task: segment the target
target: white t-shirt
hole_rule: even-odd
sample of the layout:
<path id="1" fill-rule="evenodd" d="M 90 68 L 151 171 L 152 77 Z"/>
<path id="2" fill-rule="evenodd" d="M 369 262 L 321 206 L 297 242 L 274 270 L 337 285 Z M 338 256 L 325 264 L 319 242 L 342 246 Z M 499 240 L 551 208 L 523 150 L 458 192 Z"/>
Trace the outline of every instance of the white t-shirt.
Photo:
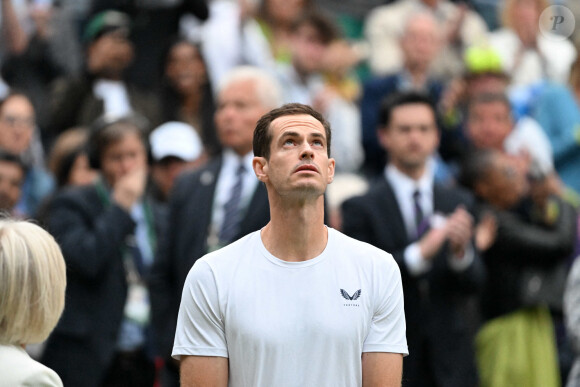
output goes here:
<path id="1" fill-rule="evenodd" d="M 387 352 L 408 354 L 406 339 L 403 294 L 399 268 L 391 255 L 370 245 L 353 239 L 329 227 L 327 248 L 317 257 L 303 262 L 286 262 L 271 255 L 263 245 L 259 230 L 233 243 L 198 260 L 191 270 L 185 283 L 177 325 L 173 356 L 179 359 L 181 355 L 229 357 L 229 386 L 362 386 L 361 353 L 366 352 Z"/>

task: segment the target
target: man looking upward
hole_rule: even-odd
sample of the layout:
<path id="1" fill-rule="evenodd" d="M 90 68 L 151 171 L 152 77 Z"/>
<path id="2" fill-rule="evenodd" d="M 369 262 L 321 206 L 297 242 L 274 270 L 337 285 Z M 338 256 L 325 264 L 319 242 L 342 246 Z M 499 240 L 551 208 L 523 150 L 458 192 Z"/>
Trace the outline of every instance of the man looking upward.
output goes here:
<path id="1" fill-rule="evenodd" d="M 333 181 L 335 162 L 329 155 L 331 137 L 330 126 L 320 114 L 306 105 L 288 104 L 269 112 L 259 120 L 254 133 L 254 173 L 267 188 L 271 219 L 265 227 L 197 261 L 188 275 L 182 297 L 173 355 L 181 358 L 181 378 L 184 386 L 339 386 L 400 386 L 403 355 L 407 354 L 403 300 L 400 272 L 392 257 L 383 251 L 350 238 L 324 225 L 323 195 L 327 185 Z"/>

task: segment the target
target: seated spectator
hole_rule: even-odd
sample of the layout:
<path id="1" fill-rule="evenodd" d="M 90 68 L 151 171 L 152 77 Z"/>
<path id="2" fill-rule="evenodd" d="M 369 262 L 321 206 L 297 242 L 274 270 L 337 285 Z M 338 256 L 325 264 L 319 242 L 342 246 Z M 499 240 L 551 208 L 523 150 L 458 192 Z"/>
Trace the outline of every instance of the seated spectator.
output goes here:
<path id="1" fill-rule="evenodd" d="M 569 87 L 552 83 L 546 83 L 541 92 L 534 101 L 531 114 L 539 123 L 548 137 L 552 146 L 554 154 L 554 162 L 556 170 L 566 185 L 576 191 L 576 193 L 580 193 L 580 180 L 577 173 L 580 169 L 580 56 L 573 65 L 570 78 Z"/>
<path id="2" fill-rule="evenodd" d="M 159 67 L 163 60 L 163 55 L 166 49 L 170 44 L 173 37 L 177 35 L 180 29 L 180 22 L 187 17 L 191 17 L 199 21 L 204 21 L 209 17 L 207 0 L 160 0 L 149 1 L 90 0 L 90 12 L 94 15 L 104 11 L 112 9 L 126 13 L 134 22 L 132 25 L 131 38 L 135 48 L 135 58 L 127 72 L 127 79 L 130 83 L 149 90 L 156 90 L 160 84 L 159 73 Z"/>
<path id="3" fill-rule="evenodd" d="M 551 197 L 543 202 L 531 201 L 526 177 L 508 156 L 497 150 L 485 150 L 474 153 L 465 164 L 461 181 L 474 192 L 479 200 L 479 210 L 488 219 L 477 228 L 475 241 L 482 254 L 487 270 L 487 279 L 482 298 L 482 314 L 485 322 L 476 339 L 477 358 L 482 387 L 523 386 L 560 386 L 557 351 L 552 318 L 544 301 L 532 300 L 527 294 L 538 287 L 526 280 L 525 274 L 532 270 L 546 273 L 565 261 L 573 251 L 576 238 L 576 213 L 572 207 L 557 197 Z"/>
<path id="4" fill-rule="evenodd" d="M 207 161 L 207 156 L 203 151 L 203 146 L 199 137 L 195 129 L 190 125 L 180 122 L 167 122 L 152 131 L 149 137 L 152 157 L 151 175 L 157 191 L 158 189 L 157 198 L 161 201 L 166 202 L 176 179 L 184 170 L 194 168 L 201 165 Z"/>
<path id="5" fill-rule="evenodd" d="M 52 176 L 44 170 L 43 150 L 38 137 L 34 137 L 36 129 L 34 109 L 28 98 L 22 94 L 15 93 L 10 95 L 0 103 L 0 149 L 16 155 L 22 159 L 26 167 L 26 175 L 22 189 L 21 197 L 15 209 L 16 213 L 22 216 L 34 216 L 40 204 L 54 189 L 54 182 Z"/>
<path id="6" fill-rule="evenodd" d="M 130 20 L 127 15 L 116 11 L 105 11 L 93 17 L 85 27 L 83 39 L 86 45 L 85 57 L 86 65 L 84 75 L 77 77 L 69 77 L 56 81 L 50 101 L 51 107 L 51 122 L 48 129 L 53 137 L 69 128 L 77 126 L 88 126 L 101 115 L 117 117 L 133 113 L 137 113 L 147 118 L 151 126 L 157 125 L 160 120 L 159 103 L 155 95 L 138 88 L 125 80 L 126 72 L 133 59 L 133 47 L 129 39 L 130 27 Z"/>
<path id="7" fill-rule="evenodd" d="M 277 75 L 283 94 L 283 98 L 286 103 L 297 102 L 310 105 L 323 114 L 333 127 L 333 141 L 331 145 L 333 157 L 337 160 L 337 172 L 354 172 L 358 170 L 364 158 L 360 136 L 360 113 L 357 106 L 343 97 L 339 92 L 324 80 L 324 58 L 331 43 L 339 36 L 335 26 L 330 19 L 319 13 L 307 13 L 292 25 L 290 38 L 291 62 L 287 64 L 279 64 L 277 68 Z"/>
<path id="8" fill-rule="evenodd" d="M 551 3 L 547 0 L 507 0 L 504 5 L 502 16 L 502 28 L 490 34 L 489 39 L 489 44 L 498 51 L 505 69 L 511 78 L 511 83 L 515 85 L 530 85 L 543 80 L 548 80 L 564 84 L 568 79 L 570 67 L 577 55 L 576 50 L 571 42 L 565 39 L 561 39 L 556 36 L 550 36 L 552 32 L 546 31 L 540 33 L 539 26 L 540 15 Z"/>
<path id="9" fill-rule="evenodd" d="M 200 47 L 186 40 L 178 39 L 170 45 L 165 58 L 163 84 L 161 96 L 163 122 L 172 121 L 179 121 L 187 123 L 195 129 L 202 140 L 207 155 L 214 155 L 219 151 L 220 147 L 215 128 L 213 117 L 215 110 L 215 106 L 212 88 L 204 60 L 201 55 Z"/>
<path id="10" fill-rule="evenodd" d="M 448 0 L 398 0 L 391 4 L 376 7 L 368 16 L 365 25 L 365 34 L 370 46 L 369 62 L 371 70 L 374 75 L 383 75 L 399 71 L 403 63 L 403 57 L 397 41 L 402 32 L 407 20 L 422 11 L 431 13 L 439 22 L 439 30 L 443 32 L 443 49 L 435 62 L 433 70 L 439 76 L 450 78 L 462 70 L 462 55 L 465 48 L 485 40 L 487 28 L 482 18 L 476 13 L 470 10 L 464 5 L 457 5 Z"/>
<path id="11" fill-rule="evenodd" d="M 385 154 L 377 139 L 377 132 L 379 121 L 379 110 L 382 99 L 394 93 L 413 90 L 427 93 L 436 105 L 443 90 L 443 83 L 430 73 L 431 66 L 441 47 L 441 38 L 438 23 L 430 13 L 423 12 L 408 18 L 401 35 L 399 43 L 402 54 L 402 68 L 385 76 L 371 78 L 364 83 L 363 94 L 360 105 L 362 120 L 362 135 L 365 154 L 365 171 L 370 175 L 380 174 L 386 161 Z"/>
<path id="12" fill-rule="evenodd" d="M 48 158 L 48 168 L 56 179 L 57 189 L 61 189 L 67 186 L 73 186 L 90 184 L 94 182 L 98 175 L 98 171 L 92 168 L 89 163 L 87 152 L 87 145 L 89 130 L 85 128 L 73 128 L 61 133 L 53 145 Z"/>
<path id="13" fill-rule="evenodd" d="M 2 53 L 1 74 L 10 89 L 27 93 L 37 113 L 37 120 L 41 127 L 47 124 L 49 111 L 46 101 L 49 96 L 49 84 L 64 73 L 64 69 L 57 55 L 54 33 L 53 19 L 56 9 L 51 2 L 22 2 L 14 0 L 6 0 L 1 2 L 0 17 L 2 46 L 0 50 Z M 24 7 L 18 3 L 24 3 Z M 71 57 L 66 58 L 71 61 Z M 16 8 L 20 9 L 20 13 Z"/>
<path id="14" fill-rule="evenodd" d="M 0 223 L 0 370 L 3 386 L 41 386 L 62 387 L 63 383 L 57 374 L 52 370 L 31 359 L 24 349 L 27 344 L 43 342 L 57 324 L 65 305 L 66 269 L 64 260 L 58 245 L 52 236 L 38 226 L 28 222 L 3 219 Z"/>
<path id="15" fill-rule="evenodd" d="M 46 365 L 56 370 L 66 386 L 94 386 L 111 385 L 152 387 L 155 376 L 152 342 L 153 338 L 149 320 L 149 294 L 145 283 L 165 221 L 165 208 L 147 194 L 146 187 L 148 172 L 147 157 L 148 151 L 146 131 L 136 118 L 126 117 L 112 121 L 104 117 L 96 122 L 91 128 L 88 153 L 91 166 L 100 170 L 100 177 L 95 183 L 60 191 L 49 206 L 47 226 L 61 245 L 68 269 L 67 307 L 53 334 L 49 337 L 41 360 Z"/>

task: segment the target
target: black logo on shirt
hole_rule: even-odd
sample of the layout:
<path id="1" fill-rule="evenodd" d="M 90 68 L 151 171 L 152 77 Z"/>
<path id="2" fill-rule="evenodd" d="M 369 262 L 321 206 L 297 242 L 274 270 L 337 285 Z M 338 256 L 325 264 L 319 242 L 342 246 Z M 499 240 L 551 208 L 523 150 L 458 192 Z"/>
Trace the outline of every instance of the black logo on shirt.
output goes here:
<path id="1" fill-rule="evenodd" d="M 361 289 L 357 290 L 351 297 L 344 289 L 340 289 L 340 292 L 342 296 L 343 297 L 347 300 L 352 301 L 356 300 L 360 297 L 361 293 Z"/>

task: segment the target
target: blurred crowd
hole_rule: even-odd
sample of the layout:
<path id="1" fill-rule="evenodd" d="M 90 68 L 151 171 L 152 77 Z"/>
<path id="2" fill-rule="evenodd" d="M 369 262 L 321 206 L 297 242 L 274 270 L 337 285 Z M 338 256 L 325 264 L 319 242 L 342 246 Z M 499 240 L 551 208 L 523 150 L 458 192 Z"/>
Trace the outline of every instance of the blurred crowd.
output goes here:
<path id="1" fill-rule="evenodd" d="M 60 245 L 68 268 L 65 312 L 49 339 L 30 353 L 58 373 L 65 386 L 178 386 L 178 363 L 170 357 L 182 287 L 190 267 L 199 257 L 267 224 L 269 217 L 266 192 L 252 173 L 252 133 L 258 118 L 271 109 L 292 101 L 310 105 L 323 114 L 333 127 L 331 153 L 336 160 L 336 177 L 326 193 L 327 225 L 393 253 L 403 274 L 410 356 L 405 361 L 404 386 L 580 386 L 580 287 L 580 270 L 574 258 L 580 251 L 577 211 L 580 203 L 580 29 L 562 32 L 573 14 L 580 22 L 580 2 L 573 0 L 0 0 L 0 209 L 11 217 L 33 219 L 48 230 Z M 423 198 L 401 199 L 407 186 L 427 187 Z M 542 11 L 562 20 L 541 29 Z M 427 233 L 408 224 L 428 219 Z"/>

